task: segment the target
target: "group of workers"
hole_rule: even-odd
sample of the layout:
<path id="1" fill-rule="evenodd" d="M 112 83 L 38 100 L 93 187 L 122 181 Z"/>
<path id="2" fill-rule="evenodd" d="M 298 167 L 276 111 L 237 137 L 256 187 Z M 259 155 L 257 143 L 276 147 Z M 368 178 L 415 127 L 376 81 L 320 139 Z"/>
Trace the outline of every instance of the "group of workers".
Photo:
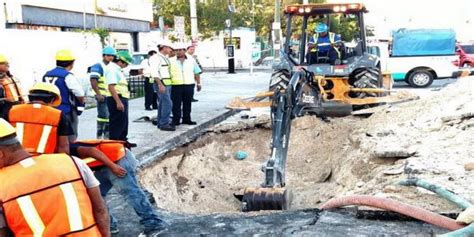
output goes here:
<path id="1" fill-rule="evenodd" d="M 85 140 L 77 140 L 77 131 L 78 118 L 84 106 L 84 92 L 80 84 L 71 72 L 75 59 L 70 50 L 59 50 L 56 55 L 56 66 L 53 70 L 46 72 L 42 82 L 37 83 L 30 88 L 27 96 L 22 95 L 22 91 L 18 82 L 10 72 L 7 58 L 0 54 L 0 190 L 0 237 L 9 236 L 108 236 L 119 231 L 117 219 L 110 214 L 104 200 L 109 190 L 114 187 L 123 198 L 132 206 L 139 217 L 144 230 L 141 236 L 155 236 L 165 230 L 167 225 L 158 215 L 144 191 L 139 185 L 135 174 L 138 163 L 130 149 L 134 145 L 127 142 L 128 120 L 128 102 L 129 94 L 126 77 L 123 70 L 133 59 L 127 51 L 117 52 L 112 47 L 105 47 L 103 51 L 103 61 L 90 67 L 89 72 L 93 89 L 96 93 L 99 114 L 97 139 Z"/>

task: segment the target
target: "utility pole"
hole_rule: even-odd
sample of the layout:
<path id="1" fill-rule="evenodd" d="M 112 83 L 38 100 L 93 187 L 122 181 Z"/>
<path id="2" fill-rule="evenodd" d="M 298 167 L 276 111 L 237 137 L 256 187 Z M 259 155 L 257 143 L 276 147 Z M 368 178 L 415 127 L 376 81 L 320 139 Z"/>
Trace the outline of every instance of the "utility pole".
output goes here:
<path id="1" fill-rule="evenodd" d="M 196 0 L 189 0 L 190 4 L 190 10 L 191 28 L 191 36 L 192 40 L 196 40 L 198 37 L 198 25 L 196 7 Z"/>
<path id="2" fill-rule="evenodd" d="M 228 73 L 235 73 L 235 64 L 234 60 L 235 52 L 235 47 L 233 43 L 232 30 L 232 14 L 235 12 L 235 8 L 232 3 L 232 0 L 229 0 L 228 4 L 229 18 L 229 28 L 230 44 L 226 45 L 227 50 L 228 62 Z"/>
<path id="3" fill-rule="evenodd" d="M 273 41 L 274 59 L 274 60 L 279 61 L 280 57 L 280 53 L 281 35 L 281 20 L 280 13 L 281 11 L 280 0 L 275 0 L 274 20 L 273 25 L 272 23 L 273 34 L 273 38 L 272 36 Z"/>

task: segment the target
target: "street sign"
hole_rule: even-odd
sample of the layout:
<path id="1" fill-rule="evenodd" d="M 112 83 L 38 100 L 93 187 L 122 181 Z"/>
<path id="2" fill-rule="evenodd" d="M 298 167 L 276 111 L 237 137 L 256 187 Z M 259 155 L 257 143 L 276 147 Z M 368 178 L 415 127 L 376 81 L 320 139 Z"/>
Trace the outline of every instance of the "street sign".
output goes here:
<path id="1" fill-rule="evenodd" d="M 241 38 L 239 37 L 232 37 L 232 42 L 231 42 L 229 37 L 225 37 L 224 40 L 224 47 L 227 47 L 229 45 L 234 45 L 236 49 L 240 49 L 240 44 Z"/>
<path id="2" fill-rule="evenodd" d="M 259 42 L 256 42 L 252 43 L 252 61 L 254 62 L 258 61 L 261 57 L 261 43 Z"/>
<path id="3" fill-rule="evenodd" d="M 176 34 L 180 40 L 180 41 L 184 41 L 185 33 L 185 17 L 181 16 L 174 16 L 174 29 Z"/>

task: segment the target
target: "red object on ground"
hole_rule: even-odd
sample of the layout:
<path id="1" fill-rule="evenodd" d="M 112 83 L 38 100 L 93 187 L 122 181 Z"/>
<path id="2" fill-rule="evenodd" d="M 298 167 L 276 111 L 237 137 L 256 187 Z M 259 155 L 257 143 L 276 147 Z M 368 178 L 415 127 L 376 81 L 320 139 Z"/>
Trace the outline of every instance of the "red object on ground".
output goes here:
<path id="1" fill-rule="evenodd" d="M 327 202 L 321 206 L 321 209 L 330 209 L 344 206 L 353 205 L 358 205 L 369 206 L 392 211 L 426 222 L 436 226 L 450 230 L 457 230 L 466 226 L 459 224 L 454 220 L 444 216 L 423 209 L 412 205 L 402 203 L 391 199 L 375 197 L 367 195 L 354 195 L 345 197 L 332 199 Z"/>

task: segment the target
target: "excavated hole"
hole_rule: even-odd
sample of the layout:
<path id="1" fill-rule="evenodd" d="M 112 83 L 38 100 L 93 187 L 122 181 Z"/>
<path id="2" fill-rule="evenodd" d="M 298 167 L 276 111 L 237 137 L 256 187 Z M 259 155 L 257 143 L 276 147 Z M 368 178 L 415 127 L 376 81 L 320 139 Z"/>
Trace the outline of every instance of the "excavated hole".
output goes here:
<path id="1" fill-rule="evenodd" d="M 259 170 L 270 154 L 271 129 L 267 128 L 248 128 L 238 131 L 214 131 L 203 136 L 194 142 L 169 153 L 160 161 L 142 171 L 140 175 L 141 181 L 148 190 L 153 192 L 159 207 L 175 212 L 194 213 L 238 212 L 240 208 L 240 203 L 232 194 L 241 193 L 245 187 L 259 187 L 263 179 L 263 173 Z M 362 164 L 363 162 L 349 162 L 345 166 L 348 151 L 359 145 L 351 143 L 349 137 L 352 125 L 361 119 L 355 118 L 334 119 L 331 123 L 326 123 L 314 117 L 304 117 L 294 121 L 291 136 L 287 167 L 287 187 L 292 189 L 294 196 L 291 209 L 299 209 L 316 207 L 323 202 L 340 193 L 350 190 L 357 181 L 370 179 L 370 170 L 375 166 L 388 162 L 379 159 L 376 164 Z M 243 160 L 234 159 L 234 154 L 238 151 L 245 151 L 249 156 Z"/>

